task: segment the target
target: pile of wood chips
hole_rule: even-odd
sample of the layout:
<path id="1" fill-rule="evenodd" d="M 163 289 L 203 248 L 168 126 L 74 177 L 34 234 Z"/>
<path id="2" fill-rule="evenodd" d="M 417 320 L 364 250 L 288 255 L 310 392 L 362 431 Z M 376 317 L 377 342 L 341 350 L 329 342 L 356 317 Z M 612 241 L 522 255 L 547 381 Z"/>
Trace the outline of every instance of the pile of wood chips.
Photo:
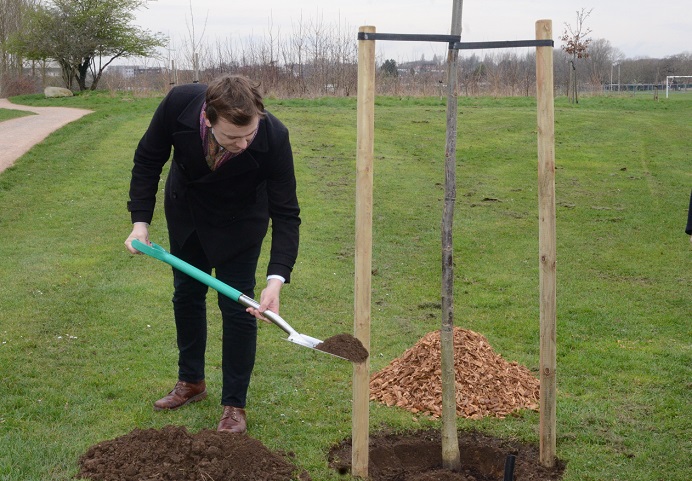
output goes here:
<path id="1" fill-rule="evenodd" d="M 525 409 L 538 409 L 539 391 L 539 380 L 525 367 L 515 362 L 508 362 L 493 350 L 484 336 L 469 330 L 454 327 L 454 348 L 457 415 L 476 420 L 488 416 L 502 418 L 516 410 Z M 370 378 L 370 399 L 391 406 L 398 406 L 416 414 L 421 414 L 439 418 L 442 413 L 441 352 L 439 330 L 425 335 L 419 342 Z"/>

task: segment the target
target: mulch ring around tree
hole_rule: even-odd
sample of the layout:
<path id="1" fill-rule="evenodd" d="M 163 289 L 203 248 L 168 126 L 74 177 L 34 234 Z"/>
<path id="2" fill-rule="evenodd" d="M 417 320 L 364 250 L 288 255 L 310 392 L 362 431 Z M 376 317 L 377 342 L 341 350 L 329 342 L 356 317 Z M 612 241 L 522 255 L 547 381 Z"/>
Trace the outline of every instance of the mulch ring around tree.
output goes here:
<path id="1" fill-rule="evenodd" d="M 476 432 L 459 433 L 458 437 L 462 470 L 458 472 L 442 469 L 442 449 L 440 431 L 429 430 L 400 434 L 387 434 L 371 435 L 369 443 L 368 481 L 501 481 L 505 473 L 505 465 L 509 456 L 514 456 L 513 473 L 512 480 L 531 481 L 556 481 L 561 480 L 566 464 L 558 459 L 554 468 L 546 468 L 540 464 L 538 447 L 534 445 L 499 439 Z M 351 473 L 352 440 L 346 440 L 332 448 L 329 453 L 329 466 L 342 474 Z"/>

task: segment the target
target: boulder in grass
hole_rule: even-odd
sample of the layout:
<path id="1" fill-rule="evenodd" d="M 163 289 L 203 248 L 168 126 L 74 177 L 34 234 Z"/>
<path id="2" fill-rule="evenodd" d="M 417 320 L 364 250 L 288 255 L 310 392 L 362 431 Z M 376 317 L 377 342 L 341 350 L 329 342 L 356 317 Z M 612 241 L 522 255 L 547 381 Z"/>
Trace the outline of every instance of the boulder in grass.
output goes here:
<path id="1" fill-rule="evenodd" d="M 73 92 L 69 89 L 58 87 L 46 87 L 44 90 L 44 94 L 46 98 L 50 98 L 69 97 L 73 96 Z"/>

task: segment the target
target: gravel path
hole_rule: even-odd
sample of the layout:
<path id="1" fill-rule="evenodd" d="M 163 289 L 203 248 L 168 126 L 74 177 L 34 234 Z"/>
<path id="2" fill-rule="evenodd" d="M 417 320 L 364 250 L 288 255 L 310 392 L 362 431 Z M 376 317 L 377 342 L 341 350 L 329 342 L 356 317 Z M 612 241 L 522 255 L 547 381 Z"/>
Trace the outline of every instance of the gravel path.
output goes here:
<path id="1" fill-rule="evenodd" d="M 31 115 L 0 122 L 0 173 L 12 165 L 16 160 L 28 151 L 32 147 L 43 140 L 51 133 L 69 123 L 93 111 L 81 109 L 62 107 L 36 107 L 13 104 L 6 99 L 0 99 L 0 108 L 17 110 L 30 111 L 38 115 Z"/>

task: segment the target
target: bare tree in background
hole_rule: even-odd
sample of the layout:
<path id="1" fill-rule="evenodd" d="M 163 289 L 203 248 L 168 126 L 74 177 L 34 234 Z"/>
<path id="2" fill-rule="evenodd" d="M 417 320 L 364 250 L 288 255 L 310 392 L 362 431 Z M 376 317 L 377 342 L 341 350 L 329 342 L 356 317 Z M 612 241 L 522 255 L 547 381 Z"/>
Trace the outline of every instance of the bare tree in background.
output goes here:
<path id="1" fill-rule="evenodd" d="M 293 30 L 287 48 L 282 50 L 282 56 L 286 67 L 291 77 L 290 85 L 297 85 L 296 92 L 300 95 L 304 95 L 307 91 L 307 87 L 304 68 L 305 67 L 306 45 L 307 41 L 305 37 L 305 27 L 301 11 L 300 19 L 297 25 L 293 25 Z"/>
<path id="2" fill-rule="evenodd" d="M 352 29 L 343 25 L 340 20 L 333 30 L 329 44 L 333 47 L 330 50 L 330 62 L 333 66 L 334 71 L 331 80 L 333 86 L 334 92 L 347 96 L 351 95 L 353 90 L 352 86 L 357 83 L 357 52 L 356 44 L 352 40 Z"/>
<path id="3" fill-rule="evenodd" d="M 16 60 L 13 55 L 8 52 L 5 47 L 6 43 L 9 39 L 10 35 L 18 31 L 21 26 L 20 22 L 23 0 L 0 0 L 0 75 L 4 76 L 11 71 L 13 66 L 16 67 Z"/>
<path id="4" fill-rule="evenodd" d="M 21 86 L 23 79 L 22 72 L 23 64 L 23 60 L 21 56 L 9 52 L 7 48 L 10 38 L 15 34 L 21 31 L 25 13 L 35 5 L 36 0 L 0 0 L 0 95 L 1 97 L 23 93 Z"/>
<path id="5" fill-rule="evenodd" d="M 593 9 L 587 11 L 583 8 L 577 12 L 577 20 L 575 26 L 565 23 L 565 30 L 560 38 L 564 43 L 562 48 L 570 57 L 570 77 L 568 83 L 568 97 L 571 103 L 578 103 L 576 60 L 589 57 L 588 49 L 591 39 L 587 37 L 591 33 L 591 29 L 585 26 L 585 21 L 590 15 Z"/>
<path id="6" fill-rule="evenodd" d="M 592 41 L 589 47 L 589 54 L 588 63 L 590 82 L 596 88 L 611 82 L 612 65 L 622 62 L 622 55 L 620 51 L 612 46 L 610 41 L 601 38 Z"/>
<path id="7" fill-rule="evenodd" d="M 526 54 L 521 64 L 522 91 L 526 97 L 530 96 L 532 91 L 535 91 L 536 85 L 536 55 L 535 51 L 528 51 Z"/>
<path id="8" fill-rule="evenodd" d="M 322 17 L 318 17 L 317 19 L 309 23 L 308 27 L 307 40 L 308 53 L 310 61 L 310 73 L 311 78 L 316 80 L 321 95 L 327 93 L 327 66 L 326 62 L 327 54 L 327 27 L 324 23 Z"/>
<path id="9" fill-rule="evenodd" d="M 204 21 L 201 33 L 198 38 L 195 23 L 195 17 L 192 5 L 192 1 L 190 0 L 189 4 L 190 16 L 190 22 L 186 24 L 188 34 L 188 38 L 183 42 L 184 55 L 187 59 L 189 65 L 192 65 L 193 75 L 193 82 L 199 82 L 200 59 L 205 59 L 207 50 L 203 41 L 206 29 L 208 18 L 208 11 Z"/>

